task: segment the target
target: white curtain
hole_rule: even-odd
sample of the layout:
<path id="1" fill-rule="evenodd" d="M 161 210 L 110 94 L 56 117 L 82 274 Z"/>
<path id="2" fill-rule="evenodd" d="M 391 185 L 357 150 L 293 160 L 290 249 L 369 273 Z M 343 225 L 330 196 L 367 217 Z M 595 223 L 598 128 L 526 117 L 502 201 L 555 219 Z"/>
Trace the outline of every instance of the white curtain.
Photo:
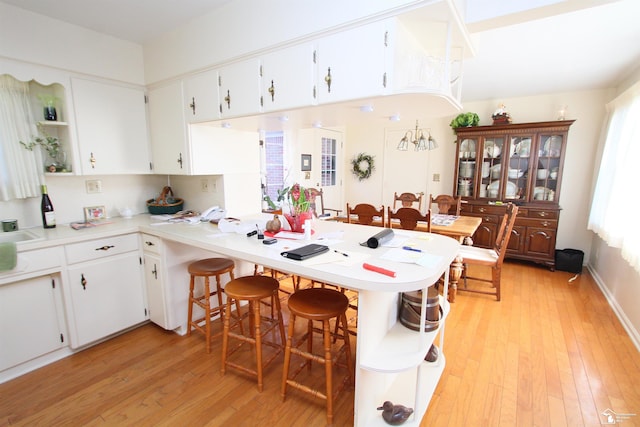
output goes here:
<path id="1" fill-rule="evenodd" d="M 40 186 L 43 182 L 43 168 L 42 155 L 40 147 L 36 147 L 31 151 L 24 148 L 18 141 L 30 142 L 37 133 L 37 130 L 31 109 L 28 82 L 21 82 L 8 75 L 0 75 L 0 201 L 6 201 L 31 197 L 38 197 L 40 193 Z"/>
<path id="2" fill-rule="evenodd" d="M 640 159 L 640 81 L 607 105 L 608 119 L 604 148 L 589 218 L 589 229 L 594 231 L 610 246 L 620 248 L 622 256 L 640 273 L 640 223 L 637 219 L 637 209 L 635 209 L 635 195 L 638 184 L 638 159 Z"/>

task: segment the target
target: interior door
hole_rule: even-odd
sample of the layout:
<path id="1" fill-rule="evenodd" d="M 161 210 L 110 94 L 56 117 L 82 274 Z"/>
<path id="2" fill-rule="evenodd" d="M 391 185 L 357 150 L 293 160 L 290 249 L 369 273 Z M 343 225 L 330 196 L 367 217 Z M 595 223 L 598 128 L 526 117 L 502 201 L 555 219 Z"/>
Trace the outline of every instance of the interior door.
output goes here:
<path id="1" fill-rule="evenodd" d="M 314 176 L 313 184 L 317 188 L 323 188 L 323 199 L 326 208 L 339 209 L 345 210 L 343 194 L 342 158 L 343 144 L 342 132 L 323 129 L 318 129 L 314 134 L 314 143 L 312 161 L 312 171 L 319 171 Z"/>
<path id="2" fill-rule="evenodd" d="M 429 195 L 427 186 L 429 173 L 429 151 L 414 151 L 412 143 L 407 151 L 401 151 L 397 149 L 398 143 L 405 134 L 406 130 L 387 130 L 385 137 L 382 193 L 382 198 L 384 206 L 389 206 L 393 209 L 394 192 L 399 194 L 404 192 L 419 193 L 424 193 L 422 205 L 422 210 L 425 211 Z"/>

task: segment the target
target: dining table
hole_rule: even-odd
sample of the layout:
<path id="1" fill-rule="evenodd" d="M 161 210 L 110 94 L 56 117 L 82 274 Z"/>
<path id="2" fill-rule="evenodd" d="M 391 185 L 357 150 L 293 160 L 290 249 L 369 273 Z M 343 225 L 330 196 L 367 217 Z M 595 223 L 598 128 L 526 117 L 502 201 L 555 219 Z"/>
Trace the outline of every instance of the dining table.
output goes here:
<path id="1" fill-rule="evenodd" d="M 472 244 L 471 238 L 482 222 L 482 218 L 462 215 L 456 216 L 437 214 L 431 216 L 431 233 L 443 235 L 457 239 L 461 243 Z M 457 294 L 457 287 L 462 275 L 464 267 L 462 257 L 459 255 L 455 257 L 450 266 L 449 280 L 448 285 L 448 301 L 454 304 Z M 427 225 L 419 222 L 415 230 L 420 231 L 427 231 Z M 400 223 L 391 221 L 392 228 L 400 228 Z"/>

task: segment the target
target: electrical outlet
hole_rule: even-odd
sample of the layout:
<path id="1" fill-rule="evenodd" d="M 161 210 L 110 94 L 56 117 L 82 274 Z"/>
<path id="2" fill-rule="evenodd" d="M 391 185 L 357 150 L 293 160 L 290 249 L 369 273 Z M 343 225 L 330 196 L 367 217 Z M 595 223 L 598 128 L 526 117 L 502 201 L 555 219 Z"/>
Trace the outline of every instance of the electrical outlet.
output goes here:
<path id="1" fill-rule="evenodd" d="M 86 191 L 88 194 L 101 193 L 102 191 L 102 185 L 101 180 L 87 180 L 86 182 L 85 180 L 86 187 Z"/>
<path id="2" fill-rule="evenodd" d="M 440 174 L 438 173 L 434 173 L 433 176 L 433 181 L 436 182 L 440 182 Z"/>
<path id="3" fill-rule="evenodd" d="M 204 192 L 209 192 L 209 182 L 207 178 L 202 178 L 200 182 L 201 184 L 201 191 Z"/>

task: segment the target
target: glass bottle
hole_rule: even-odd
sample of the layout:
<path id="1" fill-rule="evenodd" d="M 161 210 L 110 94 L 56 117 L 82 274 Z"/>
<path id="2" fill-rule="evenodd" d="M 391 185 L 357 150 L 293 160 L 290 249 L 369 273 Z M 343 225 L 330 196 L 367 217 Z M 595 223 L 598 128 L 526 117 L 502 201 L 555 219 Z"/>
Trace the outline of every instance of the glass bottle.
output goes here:
<path id="1" fill-rule="evenodd" d="M 41 211 L 43 224 L 44 228 L 55 228 L 56 226 L 54 208 L 47 192 L 47 186 L 42 184 L 42 192 Z"/>

